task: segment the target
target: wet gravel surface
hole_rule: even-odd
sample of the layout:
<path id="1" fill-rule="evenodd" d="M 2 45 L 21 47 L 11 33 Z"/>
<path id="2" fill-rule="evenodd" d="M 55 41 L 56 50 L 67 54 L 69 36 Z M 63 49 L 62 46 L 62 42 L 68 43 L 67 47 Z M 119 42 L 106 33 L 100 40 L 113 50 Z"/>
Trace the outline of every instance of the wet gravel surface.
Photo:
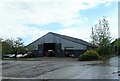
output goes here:
<path id="1" fill-rule="evenodd" d="M 37 58 L 37 61 L 11 61 L 6 60 L 2 61 L 2 78 L 5 79 L 32 79 L 30 78 L 35 79 L 118 79 L 118 58 L 116 57 L 111 58 L 110 60 L 104 61 L 79 61 L 75 58 L 58 58 L 54 57 L 48 58 L 49 57 L 43 58 Z"/>

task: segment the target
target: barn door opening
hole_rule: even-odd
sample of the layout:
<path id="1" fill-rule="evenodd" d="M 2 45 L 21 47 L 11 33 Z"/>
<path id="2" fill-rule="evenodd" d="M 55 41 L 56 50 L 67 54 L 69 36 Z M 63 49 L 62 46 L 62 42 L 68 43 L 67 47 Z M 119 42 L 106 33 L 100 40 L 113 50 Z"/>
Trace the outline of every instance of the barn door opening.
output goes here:
<path id="1" fill-rule="evenodd" d="M 65 50 L 65 56 L 68 57 L 74 57 L 74 48 L 72 47 L 65 47 L 64 50 L 65 48 L 64 52 Z"/>
<path id="2" fill-rule="evenodd" d="M 44 43 L 44 56 L 46 56 L 50 57 L 55 56 L 55 43 Z"/>

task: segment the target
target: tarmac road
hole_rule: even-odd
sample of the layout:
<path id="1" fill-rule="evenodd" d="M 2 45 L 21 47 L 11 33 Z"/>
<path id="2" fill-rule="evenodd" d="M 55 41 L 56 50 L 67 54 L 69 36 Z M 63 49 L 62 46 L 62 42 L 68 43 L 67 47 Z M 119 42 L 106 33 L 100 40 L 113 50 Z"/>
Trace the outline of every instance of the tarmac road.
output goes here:
<path id="1" fill-rule="evenodd" d="M 77 59 L 75 58 L 64 58 L 48 57 L 44 57 L 46 58 L 40 57 L 42 58 L 36 58 L 40 60 L 38 61 L 5 61 L 7 60 L 2 61 L 2 78 L 5 79 L 118 79 L 118 57 L 114 57 L 109 60 L 103 61 L 77 61 Z"/>

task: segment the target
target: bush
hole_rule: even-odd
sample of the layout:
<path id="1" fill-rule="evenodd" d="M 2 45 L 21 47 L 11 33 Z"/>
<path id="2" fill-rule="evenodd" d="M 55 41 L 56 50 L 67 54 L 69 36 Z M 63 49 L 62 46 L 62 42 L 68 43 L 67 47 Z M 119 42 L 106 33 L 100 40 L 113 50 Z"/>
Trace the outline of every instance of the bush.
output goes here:
<path id="1" fill-rule="evenodd" d="M 99 59 L 99 55 L 96 51 L 92 50 L 89 50 L 84 53 L 85 54 L 80 55 L 79 60 L 84 61 L 85 61 L 98 60 Z"/>
<path id="2" fill-rule="evenodd" d="M 99 52 L 99 55 L 109 55 L 111 52 L 110 47 L 98 47 L 96 50 L 98 54 Z"/>

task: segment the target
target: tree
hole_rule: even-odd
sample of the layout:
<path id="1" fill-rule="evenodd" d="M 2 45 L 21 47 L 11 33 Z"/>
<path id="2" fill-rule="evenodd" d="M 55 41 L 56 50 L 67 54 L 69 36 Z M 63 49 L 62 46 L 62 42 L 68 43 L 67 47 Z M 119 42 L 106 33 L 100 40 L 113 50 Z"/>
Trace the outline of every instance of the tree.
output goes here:
<path id="1" fill-rule="evenodd" d="M 2 40 L 4 39 L 0 38 L 0 54 L 2 54 Z"/>
<path id="2" fill-rule="evenodd" d="M 109 54 L 110 52 L 110 45 L 112 38 L 110 34 L 110 31 L 109 24 L 105 17 L 103 17 L 103 19 L 98 21 L 100 22 L 93 27 L 92 28 L 92 33 L 91 37 L 92 41 L 91 40 L 92 44 L 93 44 L 97 46 L 98 46 L 97 52 L 98 50 L 99 54 Z"/>
<path id="3" fill-rule="evenodd" d="M 11 39 L 7 39 L 2 42 L 2 53 L 5 54 L 15 54 L 15 58 L 19 52 L 20 53 L 21 53 L 25 50 L 24 45 L 21 38 L 17 38 L 16 40 Z"/>
<path id="4" fill-rule="evenodd" d="M 9 54 L 13 53 L 13 49 L 11 43 L 12 45 L 12 40 L 10 39 L 5 39 L 7 40 L 3 40 L 2 43 L 2 54 Z"/>
<path id="5" fill-rule="evenodd" d="M 112 46 L 111 49 L 112 47 L 112 51 L 115 55 L 116 54 L 120 55 L 120 38 L 115 39 L 111 44 Z"/>
<path id="6" fill-rule="evenodd" d="M 15 56 L 16 57 L 19 52 L 24 51 L 24 43 L 23 45 L 24 41 L 23 43 L 21 38 L 17 38 L 17 40 L 13 41 L 12 42 L 12 46 Z"/>

